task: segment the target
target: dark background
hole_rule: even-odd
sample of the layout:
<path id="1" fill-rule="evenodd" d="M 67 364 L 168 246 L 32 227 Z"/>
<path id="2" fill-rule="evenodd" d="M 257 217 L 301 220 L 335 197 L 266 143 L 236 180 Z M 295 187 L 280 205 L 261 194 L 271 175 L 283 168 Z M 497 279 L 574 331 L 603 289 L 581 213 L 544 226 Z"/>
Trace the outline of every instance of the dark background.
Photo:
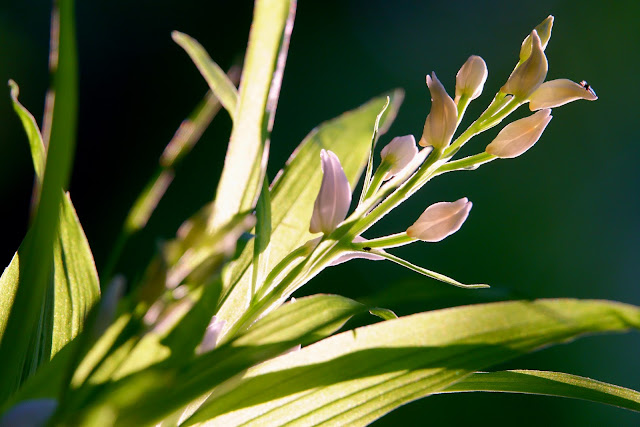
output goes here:
<path id="1" fill-rule="evenodd" d="M 440 2 L 306 1 L 299 3 L 273 136 L 269 172 L 273 177 L 298 142 L 316 125 L 391 88 L 404 87 L 407 96 L 394 125 L 381 142 L 402 134 L 420 135 L 429 104 L 424 76 L 433 69 L 452 94 L 456 71 L 470 54 L 482 55 L 490 68 L 484 96 L 471 105 L 467 118 L 477 117 L 514 66 L 522 39 L 550 13 L 556 16 L 553 36 L 546 52 L 550 63 L 549 79 L 565 77 L 577 81 L 587 79 L 601 97 L 596 103 L 578 102 L 557 109 L 541 141 L 521 158 L 491 163 L 477 171 L 441 176 L 372 231 L 369 237 L 395 232 L 411 224 L 429 203 L 468 196 L 474 203 L 473 212 L 461 231 L 439 244 L 417 244 L 396 252 L 423 266 L 468 282 L 487 282 L 500 291 L 527 298 L 550 297 L 607 298 L 640 305 L 637 277 L 640 232 L 638 186 L 640 180 L 637 106 L 639 87 L 640 3 L 633 1 Z M 252 6 L 248 1 L 151 1 L 80 1 L 77 8 L 80 68 L 80 125 L 75 167 L 69 190 L 101 270 L 129 206 L 154 170 L 160 153 L 178 126 L 204 94 L 207 86 L 185 53 L 171 41 L 170 31 L 176 29 L 196 37 L 225 70 L 242 54 L 248 37 Z M 476 394 L 435 396 L 401 408 L 382 420 L 379 425 L 417 424 L 454 425 L 465 423 L 504 425 L 638 425 L 639 415 L 597 404 L 534 396 Z M 130 273 L 153 252 L 157 240 L 171 237 L 181 222 L 213 197 L 228 139 L 230 119 L 221 112 L 178 172 L 177 178 L 145 231 L 132 244 L 119 268 Z M 21 100 L 40 122 L 48 77 L 49 2 L 42 0 L 4 1 L 0 7 L 0 82 L 13 77 L 21 87 Z M 588 338 L 539 352 L 500 367 L 567 371 L 640 390 L 640 335 L 636 333 Z M 3 219 L 0 265 L 7 265 L 25 233 L 33 174 L 27 143 L 6 91 L 0 98 L 0 192 Z M 416 276 L 396 266 L 359 260 L 327 271 L 305 289 L 309 292 L 335 292 L 359 298 Z M 464 148 L 467 155 L 481 150 L 497 132 L 489 132 Z M 397 308 L 400 313 L 430 309 L 438 303 L 416 301 L 413 305 Z"/>

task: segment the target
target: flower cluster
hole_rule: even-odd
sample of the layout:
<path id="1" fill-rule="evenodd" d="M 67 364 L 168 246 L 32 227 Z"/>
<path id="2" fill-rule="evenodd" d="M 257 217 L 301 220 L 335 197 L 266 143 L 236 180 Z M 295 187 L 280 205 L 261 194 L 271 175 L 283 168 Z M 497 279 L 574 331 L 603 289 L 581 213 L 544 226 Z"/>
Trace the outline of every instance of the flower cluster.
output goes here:
<path id="1" fill-rule="evenodd" d="M 382 250 L 421 240 L 427 242 L 437 242 L 458 231 L 469 215 L 472 204 L 466 197 L 453 202 L 440 202 L 430 205 L 405 232 L 369 240 L 364 239 L 360 235 L 387 213 L 423 186 L 432 177 L 445 172 L 462 169 L 473 169 L 497 158 L 514 158 L 524 153 L 536 143 L 551 120 L 551 109 L 578 99 L 597 100 L 596 94 L 586 82 L 576 83 L 565 78 L 545 82 L 548 69 L 548 62 L 544 51 L 551 35 L 553 17 L 549 16 L 526 37 L 522 44 L 518 63 L 485 112 L 452 142 L 469 103 L 481 96 L 488 75 L 487 66 L 481 57 L 474 55 L 468 58 L 456 75 L 455 98 L 450 96 L 434 72 L 426 76 L 426 83 L 431 96 L 431 109 L 426 119 L 419 145 L 425 148 L 420 152 L 412 135 L 396 137 L 380 151 L 381 161 L 370 182 L 365 181 L 363 195 L 354 213 L 347 218 L 352 198 L 350 186 L 337 156 L 329 151 L 321 150 L 323 179 L 310 222 L 310 233 L 323 233 L 322 237 L 314 239 L 308 247 L 312 253 L 321 242 L 327 242 L 322 256 L 318 256 L 319 265 L 333 265 L 353 258 L 388 259 L 426 275 L 459 286 L 464 286 L 454 280 L 413 265 Z M 474 136 L 497 125 L 520 106 L 527 103 L 534 114 L 507 124 L 483 152 L 463 159 L 450 161 L 459 149 Z"/>

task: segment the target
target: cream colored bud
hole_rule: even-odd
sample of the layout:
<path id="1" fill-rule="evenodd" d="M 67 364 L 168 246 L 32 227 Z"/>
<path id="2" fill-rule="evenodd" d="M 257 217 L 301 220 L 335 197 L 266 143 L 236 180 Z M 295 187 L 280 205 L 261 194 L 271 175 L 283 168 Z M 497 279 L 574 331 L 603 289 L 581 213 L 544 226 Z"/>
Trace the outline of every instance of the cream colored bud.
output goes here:
<path id="1" fill-rule="evenodd" d="M 449 145 L 455 131 L 457 123 L 457 109 L 456 105 L 434 73 L 431 76 L 427 75 L 426 79 L 427 85 L 430 91 L 432 103 L 430 112 L 426 119 L 422 137 L 419 144 L 422 146 L 433 146 L 434 148 L 443 149 Z"/>
<path id="2" fill-rule="evenodd" d="M 546 108 L 552 108 L 560 106 L 579 99 L 583 99 L 591 101 L 597 100 L 598 98 L 594 90 L 584 81 L 580 84 L 567 79 L 558 79 L 543 83 L 531 96 L 529 106 L 530 110 L 534 111 Z"/>
<path id="3" fill-rule="evenodd" d="M 479 56 L 473 55 L 468 58 L 456 75 L 455 103 L 457 104 L 460 98 L 464 95 L 470 100 L 478 98 L 481 94 L 488 75 L 488 71 L 485 61 Z"/>
<path id="4" fill-rule="evenodd" d="M 329 234 L 345 219 L 349 209 L 351 201 L 351 190 L 348 180 L 337 156 L 333 152 L 322 149 L 321 154 L 321 165 L 323 173 L 323 177 L 321 187 L 318 195 L 316 199 L 310 225 L 310 233 L 316 233 L 321 232 L 325 234 Z"/>
<path id="5" fill-rule="evenodd" d="M 538 140 L 546 127 L 552 118 L 550 109 L 543 109 L 530 116 L 516 121 L 509 124 L 502 129 L 497 136 L 486 148 L 486 152 L 501 158 L 513 158 L 519 156 L 533 146 Z"/>
<path id="6" fill-rule="evenodd" d="M 502 92 L 513 95 L 517 98 L 526 99 L 539 87 L 546 77 L 548 66 L 547 60 L 542 48 L 541 41 L 537 34 L 536 29 L 531 33 L 532 43 L 532 50 L 531 55 L 512 72 L 507 82 L 501 89 Z"/>
<path id="7" fill-rule="evenodd" d="M 393 177 L 409 165 L 418 153 L 418 151 L 415 140 L 414 135 L 405 135 L 407 136 L 396 137 L 381 150 L 381 158 L 383 163 L 387 163 L 390 167 L 384 179 L 387 180 Z"/>
<path id="8" fill-rule="evenodd" d="M 468 216 L 473 204 L 465 197 L 453 202 L 440 202 L 429 206 L 412 226 L 408 228 L 406 232 L 408 236 L 429 242 L 437 242 L 458 231 Z"/>
<path id="9" fill-rule="evenodd" d="M 537 26 L 536 25 L 535 30 L 540 38 L 543 52 L 545 50 L 551 35 L 554 18 L 551 14 L 548 17 Z M 524 40 L 522 44 L 519 57 L 521 62 L 525 61 L 531 53 L 532 43 L 532 38 L 529 34 Z"/>

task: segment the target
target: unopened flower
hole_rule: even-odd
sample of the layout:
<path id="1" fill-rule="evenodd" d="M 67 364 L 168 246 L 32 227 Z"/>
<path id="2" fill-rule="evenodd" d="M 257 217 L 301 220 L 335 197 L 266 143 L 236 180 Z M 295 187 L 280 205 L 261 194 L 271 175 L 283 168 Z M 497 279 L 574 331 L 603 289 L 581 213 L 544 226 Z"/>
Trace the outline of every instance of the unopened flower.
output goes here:
<path id="1" fill-rule="evenodd" d="M 551 14 L 546 19 L 539 24 L 535 29 L 540 39 L 543 52 L 545 50 L 551 35 L 554 18 Z M 529 34 L 524 40 L 522 44 L 519 57 L 521 62 L 525 61 L 531 53 L 532 43 L 532 38 Z"/>
<path id="2" fill-rule="evenodd" d="M 528 117 L 513 122 L 509 124 L 502 129 L 497 136 L 486 148 L 486 152 L 501 158 L 513 158 L 519 156 L 533 146 L 538 140 L 546 127 L 552 118 L 550 109 L 543 109 Z"/>
<path id="3" fill-rule="evenodd" d="M 387 180 L 391 178 L 397 174 L 410 164 L 417 154 L 418 150 L 416 144 L 415 139 L 413 135 L 408 135 L 404 136 L 398 137 L 395 138 L 381 150 L 381 158 L 383 163 L 387 163 L 390 167 L 384 179 Z"/>
<path id="4" fill-rule="evenodd" d="M 520 99 L 526 99 L 539 87 L 546 77 L 548 66 L 547 60 L 542 47 L 540 39 L 535 29 L 531 32 L 532 50 L 528 58 L 523 62 L 513 71 L 505 84 L 500 90 L 505 93 L 511 94 Z"/>
<path id="5" fill-rule="evenodd" d="M 197 350 L 197 354 L 202 354 L 212 350 L 216 347 L 218 339 L 219 338 L 224 327 L 226 322 L 217 318 L 216 316 L 213 316 L 210 322 L 207 327 L 203 338 Z"/>
<path id="6" fill-rule="evenodd" d="M 431 76 L 427 75 L 426 82 L 431 94 L 432 103 L 430 112 L 426 119 L 422 137 L 419 144 L 422 146 L 432 146 L 435 148 L 442 149 L 446 148 L 449 144 L 455 131 L 457 123 L 457 108 L 453 100 L 447 93 L 445 89 L 436 76 L 434 71 Z"/>
<path id="7" fill-rule="evenodd" d="M 481 94 L 488 75 L 487 67 L 485 61 L 479 56 L 471 55 L 461 68 L 456 75 L 455 103 L 457 104 L 459 100 L 462 96 L 466 96 L 470 100 L 477 99 Z"/>
<path id="8" fill-rule="evenodd" d="M 439 202 L 429 206 L 412 226 L 408 228 L 406 232 L 409 237 L 416 238 L 428 242 L 437 242 L 458 231 L 466 219 L 473 204 L 465 197 L 453 202 Z"/>
<path id="9" fill-rule="evenodd" d="M 598 99 L 594 90 L 584 81 L 580 84 L 567 79 L 556 79 L 544 83 L 530 96 L 529 110 L 534 111 L 546 108 L 552 108 L 563 105 L 578 99 L 584 99 L 592 101 Z"/>
<path id="10" fill-rule="evenodd" d="M 314 208 L 310 224 L 310 233 L 316 233 L 321 232 L 325 234 L 329 234 L 345 219 L 348 212 L 351 201 L 351 192 L 350 185 L 338 158 L 334 153 L 323 149 L 321 152 L 321 163 L 323 174 L 322 184 L 314 205 Z"/>

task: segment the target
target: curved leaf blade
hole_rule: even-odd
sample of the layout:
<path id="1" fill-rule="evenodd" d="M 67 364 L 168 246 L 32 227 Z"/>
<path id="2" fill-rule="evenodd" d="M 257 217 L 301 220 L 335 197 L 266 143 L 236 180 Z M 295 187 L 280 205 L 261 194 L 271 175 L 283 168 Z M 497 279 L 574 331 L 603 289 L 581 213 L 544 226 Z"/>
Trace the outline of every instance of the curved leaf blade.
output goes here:
<path id="1" fill-rule="evenodd" d="M 233 119 L 235 118 L 238 100 L 238 93 L 235 86 L 225 72 L 211 58 L 205 49 L 198 41 L 186 34 L 174 30 L 171 35 L 173 39 L 190 57 L 208 84 L 212 92 Z"/>
<path id="2" fill-rule="evenodd" d="M 446 388 L 440 393 L 477 392 L 499 392 L 531 394 L 571 398 L 605 404 L 640 412 L 640 392 L 626 388 L 579 376 L 558 372 L 527 370 L 510 370 L 497 372 L 477 372 Z"/>
<path id="3" fill-rule="evenodd" d="M 219 395 L 214 392 L 209 401 L 185 425 L 207 421 L 228 425 L 280 425 L 286 423 L 297 425 L 324 424 L 365 425 L 403 404 L 443 390 L 479 370 L 549 345 L 562 343 L 588 333 L 621 331 L 631 328 L 640 328 L 640 308 L 615 302 L 561 299 L 553 300 L 521 301 L 481 304 L 422 313 L 363 327 L 328 338 L 297 352 L 263 364 L 250 371 L 235 389 Z"/>
<path id="4" fill-rule="evenodd" d="M 210 219 L 209 228 L 214 229 L 221 227 L 235 215 L 253 208 L 259 195 L 266 168 L 268 153 L 268 140 L 275 111 L 288 48 L 288 40 L 292 30 L 296 4 L 295 0 L 259 0 L 255 2 L 254 13 L 240 85 L 238 104 L 236 108 L 235 118 L 223 169 L 217 189 L 213 213 Z"/>
<path id="5" fill-rule="evenodd" d="M 10 93 L 14 110 L 19 117 L 21 121 L 30 145 L 31 154 L 38 184 L 41 185 L 43 177 L 45 164 L 46 155 L 40 130 L 34 117 L 18 100 L 19 91 L 19 87 L 15 81 L 9 80 Z"/>
<path id="6" fill-rule="evenodd" d="M 156 422 L 238 374 L 257 364 L 280 355 L 300 344 L 304 345 L 332 334 L 354 315 L 366 311 L 366 307 L 352 300 L 335 295 L 316 295 L 288 303 L 256 322 L 251 329 L 240 335 L 234 340 L 222 345 L 207 353 L 189 358 L 171 358 L 117 380 L 112 379 L 104 384 L 97 384 L 91 381 L 79 388 L 69 400 L 73 405 L 62 409 L 62 418 L 74 425 L 92 425 L 91 416 L 106 408 L 114 415 L 116 425 L 129 426 L 148 425 Z"/>

